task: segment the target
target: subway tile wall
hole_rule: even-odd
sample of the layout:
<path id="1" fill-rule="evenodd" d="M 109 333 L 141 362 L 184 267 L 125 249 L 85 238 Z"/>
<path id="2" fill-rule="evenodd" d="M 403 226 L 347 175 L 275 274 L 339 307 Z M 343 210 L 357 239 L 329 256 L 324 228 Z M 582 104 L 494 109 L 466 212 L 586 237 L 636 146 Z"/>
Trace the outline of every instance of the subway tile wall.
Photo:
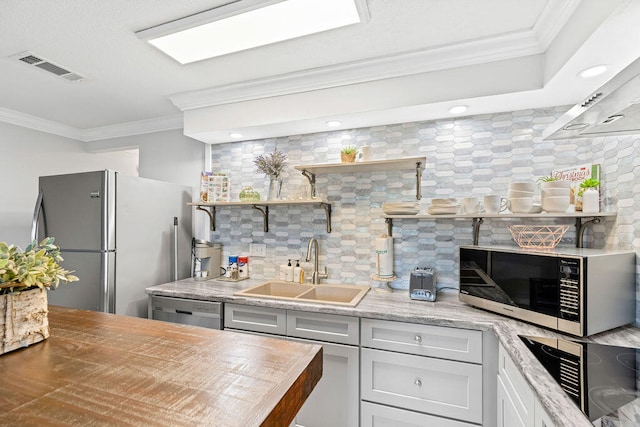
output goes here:
<path id="1" fill-rule="evenodd" d="M 237 200 L 241 187 L 252 186 L 266 199 L 268 178 L 256 172 L 253 160 L 257 155 L 270 152 L 277 148 L 289 156 L 284 175 L 282 197 L 295 199 L 308 190 L 308 182 L 293 165 L 338 163 L 340 147 L 350 144 L 372 146 L 372 160 L 426 156 L 427 162 L 422 178 L 422 212 L 426 211 L 433 197 L 482 196 L 486 194 L 506 194 L 510 181 L 527 181 L 550 173 L 551 169 L 586 163 L 598 163 L 602 165 L 604 195 L 607 209 L 619 211 L 617 216 L 589 227 L 585 236 L 585 246 L 639 250 L 640 239 L 640 187 L 637 167 L 640 163 L 639 136 L 629 136 L 551 141 L 542 141 L 541 131 L 569 108 L 558 107 L 430 121 L 213 145 L 212 150 L 213 172 L 227 172 L 231 176 L 233 200 Z M 310 276 L 311 264 L 303 262 L 309 240 L 314 236 L 319 242 L 319 260 L 321 268 L 327 266 L 329 277 L 325 283 L 369 284 L 386 289 L 388 284 L 371 281 L 370 277 L 375 271 L 374 243 L 376 236 L 386 232 L 381 205 L 391 201 L 415 201 L 415 169 L 397 171 L 317 175 L 317 191 L 332 204 L 332 232 L 327 234 L 324 210 L 320 206 L 294 205 L 271 206 L 269 213 L 269 232 L 264 232 L 262 213 L 248 207 L 230 207 L 217 209 L 217 230 L 211 233 L 211 240 L 222 243 L 224 256 L 249 253 L 249 243 L 266 243 L 266 258 L 250 258 L 250 276 L 266 279 L 277 277 L 278 265 L 299 259 Z M 431 220 L 401 219 L 393 222 L 394 252 L 394 268 L 398 279 L 390 284 L 395 288 L 408 288 L 409 274 L 417 266 L 433 267 L 437 270 L 439 288 L 457 288 L 458 246 L 472 244 L 472 225 L 470 220 L 435 219 Z M 486 219 L 480 230 L 479 244 L 514 244 L 507 227 L 511 224 L 573 224 L 572 220 L 500 220 Z M 559 245 L 575 246 L 576 230 L 572 226 Z"/>

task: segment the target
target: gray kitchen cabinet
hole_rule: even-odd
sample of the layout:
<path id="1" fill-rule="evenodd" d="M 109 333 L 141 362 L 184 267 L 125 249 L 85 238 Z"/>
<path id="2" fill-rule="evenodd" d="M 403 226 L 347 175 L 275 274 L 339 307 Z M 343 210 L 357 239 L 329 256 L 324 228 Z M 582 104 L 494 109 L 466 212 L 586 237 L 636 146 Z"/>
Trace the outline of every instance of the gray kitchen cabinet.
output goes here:
<path id="1" fill-rule="evenodd" d="M 225 329 L 253 333 L 276 335 L 292 340 L 323 345 L 323 372 L 322 377 L 298 413 L 292 425 L 298 427 L 350 427 L 359 425 L 359 365 L 360 319 L 356 317 L 318 313 L 225 303 Z"/>
<path id="2" fill-rule="evenodd" d="M 390 425 L 402 425 L 402 423 L 423 422 L 421 415 L 430 416 L 427 425 L 439 426 L 483 424 L 483 332 L 468 330 L 372 319 L 362 319 L 361 326 L 362 335 L 361 362 L 361 392 L 363 425 L 378 425 L 376 418 L 383 420 Z M 450 419 L 457 420 L 457 424 L 452 424 Z M 387 407 L 395 407 L 390 412 Z"/>
<path id="3" fill-rule="evenodd" d="M 323 373 L 320 380 L 307 400 L 298 413 L 292 425 L 297 427 L 332 426 L 342 426 L 346 427 L 359 425 L 359 392 L 358 387 L 359 371 L 359 347 L 291 338 L 286 338 L 295 341 L 321 344 L 323 348 Z"/>
<path id="4" fill-rule="evenodd" d="M 363 401 L 361 405 L 361 427 L 423 427 L 427 426 L 432 427 L 477 427 L 477 425 L 464 422 L 430 415 L 367 402 Z"/>
<path id="5" fill-rule="evenodd" d="M 498 387 L 497 391 L 498 411 L 498 427 L 553 427 L 554 425 L 533 392 L 526 380 L 508 354 L 502 345 L 499 346 L 498 360 L 499 364 L 498 373 Z"/>
<path id="6" fill-rule="evenodd" d="M 225 329 L 235 329 L 279 335 L 286 335 L 286 311 L 282 309 L 266 307 L 261 307 L 226 303 L 224 306 L 224 325 Z"/>

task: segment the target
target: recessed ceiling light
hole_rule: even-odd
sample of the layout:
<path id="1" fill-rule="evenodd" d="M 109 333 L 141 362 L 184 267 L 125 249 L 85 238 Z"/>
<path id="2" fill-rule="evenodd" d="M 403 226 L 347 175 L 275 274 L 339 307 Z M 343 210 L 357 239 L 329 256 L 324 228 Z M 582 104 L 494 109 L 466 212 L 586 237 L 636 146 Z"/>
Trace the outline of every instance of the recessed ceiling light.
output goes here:
<path id="1" fill-rule="evenodd" d="M 326 124 L 329 127 L 337 127 L 343 124 L 341 123 L 343 122 L 336 120 L 330 120 L 332 121 L 327 121 Z"/>
<path id="2" fill-rule="evenodd" d="M 210 10 L 137 32 L 139 38 L 147 41 L 182 64 L 188 63 L 249 49 L 366 21 L 368 17 L 368 11 L 365 0 L 239 0 Z"/>
<path id="3" fill-rule="evenodd" d="M 584 78 L 588 78 L 597 76 L 607 71 L 607 66 L 605 65 L 598 65 L 586 69 L 581 71 L 578 75 L 579 77 Z"/>
<path id="4" fill-rule="evenodd" d="M 244 137 L 243 136 L 243 135 L 239 133 L 229 133 L 229 136 L 236 139 Z"/>
<path id="5" fill-rule="evenodd" d="M 468 108 L 468 106 L 464 105 L 459 105 L 457 106 L 451 107 L 448 111 L 452 114 L 460 114 L 466 112 Z"/>

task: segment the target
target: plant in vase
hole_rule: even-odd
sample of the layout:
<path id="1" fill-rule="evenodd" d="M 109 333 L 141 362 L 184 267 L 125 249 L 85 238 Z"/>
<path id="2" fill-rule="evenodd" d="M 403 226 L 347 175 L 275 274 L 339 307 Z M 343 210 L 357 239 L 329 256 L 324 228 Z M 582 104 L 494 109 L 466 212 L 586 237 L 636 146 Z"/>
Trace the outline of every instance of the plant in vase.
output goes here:
<path id="1" fill-rule="evenodd" d="M 60 254 L 60 248 L 53 244 L 55 238 L 47 237 L 40 242 L 34 241 L 26 247 L 24 251 L 17 247 L 0 241 L 0 354 L 44 340 L 49 336 L 47 313 L 47 303 L 46 290 L 57 288 L 60 282 L 71 282 L 79 280 L 72 272 L 63 268 L 59 264 L 63 259 Z"/>
<path id="2" fill-rule="evenodd" d="M 286 165 L 287 159 L 286 155 L 277 149 L 272 153 L 258 156 L 254 161 L 257 171 L 270 177 L 268 197 L 268 200 L 275 200 L 279 199 L 282 186 L 282 179 L 281 175 Z"/>
<path id="3" fill-rule="evenodd" d="M 583 212 L 588 213 L 596 213 L 600 211 L 599 204 L 599 191 L 600 181 L 592 178 L 588 178 L 581 182 L 579 186 L 580 188 L 578 195 L 581 201 L 581 208 Z"/>
<path id="4" fill-rule="evenodd" d="M 341 149 L 340 156 L 341 154 L 341 161 L 344 163 L 352 163 L 355 161 L 358 149 L 353 145 L 347 145 Z"/>

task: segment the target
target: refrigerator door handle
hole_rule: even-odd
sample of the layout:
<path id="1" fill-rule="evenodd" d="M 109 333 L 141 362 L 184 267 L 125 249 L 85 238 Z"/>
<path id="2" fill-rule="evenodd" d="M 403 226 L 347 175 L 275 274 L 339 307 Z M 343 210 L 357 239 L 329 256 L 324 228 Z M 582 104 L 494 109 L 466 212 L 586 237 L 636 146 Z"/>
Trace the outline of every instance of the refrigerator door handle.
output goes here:
<path id="1" fill-rule="evenodd" d="M 178 239 L 179 235 L 178 222 L 178 217 L 174 217 L 173 226 L 173 238 L 174 242 L 173 255 L 173 277 L 174 281 L 178 281 Z"/>
<path id="2" fill-rule="evenodd" d="M 37 198 L 32 221 L 31 232 L 31 241 L 38 240 L 38 222 L 41 211 L 44 219 L 43 196 L 43 192 L 44 191 L 40 190 Z M 44 223 L 45 233 L 46 236 L 46 220 Z"/>

